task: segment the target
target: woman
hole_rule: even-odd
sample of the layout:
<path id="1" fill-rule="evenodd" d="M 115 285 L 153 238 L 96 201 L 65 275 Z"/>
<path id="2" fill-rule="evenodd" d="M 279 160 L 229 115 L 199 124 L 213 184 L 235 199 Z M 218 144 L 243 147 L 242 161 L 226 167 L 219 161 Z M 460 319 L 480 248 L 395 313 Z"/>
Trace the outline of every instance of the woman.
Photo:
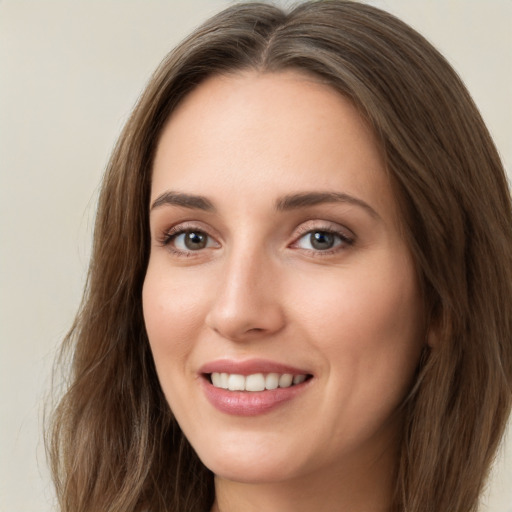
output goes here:
<path id="1" fill-rule="evenodd" d="M 231 511 L 235 510 L 474 511 L 510 411 L 512 372 L 511 207 L 505 176 L 493 143 L 465 88 L 448 64 L 420 35 L 390 15 L 367 5 L 343 1 L 306 2 L 288 13 L 264 4 L 239 4 L 212 18 L 169 55 L 154 75 L 121 135 L 107 170 L 100 199 L 88 285 L 82 308 L 66 342 L 73 351 L 73 380 L 54 417 L 53 466 L 62 511 Z"/>

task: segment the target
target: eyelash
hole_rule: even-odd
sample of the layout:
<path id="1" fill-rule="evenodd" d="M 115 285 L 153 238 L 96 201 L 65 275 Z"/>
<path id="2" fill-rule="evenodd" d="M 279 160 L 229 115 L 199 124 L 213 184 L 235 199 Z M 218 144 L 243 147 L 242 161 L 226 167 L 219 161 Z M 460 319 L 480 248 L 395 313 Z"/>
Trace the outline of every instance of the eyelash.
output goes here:
<path id="1" fill-rule="evenodd" d="M 340 243 L 329 249 L 324 250 L 316 249 L 303 249 L 315 257 L 323 257 L 330 256 L 344 250 L 348 247 L 353 246 L 355 242 L 355 238 L 347 235 L 339 229 L 336 229 L 331 226 L 313 226 L 306 224 L 306 225 L 299 227 L 295 240 L 290 246 L 296 246 L 300 240 L 304 238 L 306 235 L 310 235 L 314 233 L 324 233 L 332 235 L 338 239 Z"/>
<path id="2" fill-rule="evenodd" d="M 323 257 L 332 255 L 345 249 L 355 244 L 355 237 L 348 236 L 340 230 L 335 229 L 331 226 L 311 226 L 306 225 L 299 228 L 293 242 L 288 247 L 296 247 L 300 240 L 309 234 L 318 233 L 326 233 L 332 235 L 338 239 L 339 243 L 333 247 L 325 250 L 316 249 L 301 249 L 316 257 Z M 187 233 L 194 232 L 203 234 L 211 240 L 215 240 L 206 230 L 193 224 L 189 225 L 180 224 L 165 231 L 159 241 L 160 246 L 167 247 L 170 252 L 179 257 L 191 257 L 202 251 L 202 249 L 184 251 L 173 246 L 172 242 L 179 236 Z"/>
<path id="3" fill-rule="evenodd" d="M 205 235 L 210 239 L 214 239 L 205 230 L 193 224 L 190 225 L 186 224 L 179 224 L 179 225 L 172 227 L 164 232 L 159 242 L 160 245 L 167 248 L 171 253 L 179 257 L 191 257 L 200 252 L 200 250 L 196 251 L 191 250 L 185 251 L 177 248 L 171 243 L 180 235 L 192 232 L 201 233 Z"/>

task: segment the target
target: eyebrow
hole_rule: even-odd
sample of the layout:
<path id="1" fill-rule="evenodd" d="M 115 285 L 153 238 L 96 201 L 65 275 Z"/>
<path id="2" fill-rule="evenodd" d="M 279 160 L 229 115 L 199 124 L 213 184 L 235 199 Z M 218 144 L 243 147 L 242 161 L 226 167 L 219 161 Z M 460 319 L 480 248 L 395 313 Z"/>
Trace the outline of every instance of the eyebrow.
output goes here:
<path id="1" fill-rule="evenodd" d="M 197 209 L 207 211 L 215 211 L 215 207 L 211 201 L 205 197 L 197 195 L 191 195 L 172 191 L 168 191 L 158 196 L 151 206 L 150 210 L 153 210 L 164 205 L 170 205 L 183 207 L 191 209 Z"/>
<path id="2" fill-rule="evenodd" d="M 361 207 L 365 210 L 373 217 L 380 218 L 380 216 L 369 204 L 358 198 L 345 193 L 329 192 L 307 192 L 305 193 L 300 193 L 287 195 L 277 200 L 276 205 L 276 209 L 279 211 L 285 211 L 328 203 L 346 203 Z"/>
<path id="3" fill-rule="evenodd" d="M 330 192 L 304 192 L 284 196 L 278 199 L 275 204 L 276 211 L 286 211 L 309 207 L 327 203 L 346 203 L 358 206 L 364 209 L 373 217 L 380 218 L 379 214 L 368 204 L 359 198 L 344 193 Z M 167 205 L 183 207 L 191 209 L 197 209 L 210 212 L 216 212 L 214 204 L 207 198 L 203 196 L 171 191 L 166 191 L 157 197 L 151 206 L 151 210 Z"/>

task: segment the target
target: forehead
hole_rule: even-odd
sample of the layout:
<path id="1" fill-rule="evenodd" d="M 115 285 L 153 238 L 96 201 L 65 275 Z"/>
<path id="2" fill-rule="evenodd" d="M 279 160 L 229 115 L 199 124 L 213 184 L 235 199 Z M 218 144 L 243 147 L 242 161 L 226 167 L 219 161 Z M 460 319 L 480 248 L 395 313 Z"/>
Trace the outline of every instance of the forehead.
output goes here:
<path id="1" fill-rule="evenodd" d="M 167 189 L 190 191 L 203 195 L 214 194 L 223 187 L 233 200 L 246 189 L 271 195 L 300 192 L 304 189 L 331 190 L 360 196 L 391 216 L 396 214 L 395 204 L 380 147 L 371 129 L 351 102 L 329 86 L 299 72 L 261 73 L 252 71 L 232 75 L 211 77 L 196 88 L 183 100 L 168 120 L 158 144 L 153 170 L 152 199 Z"/>

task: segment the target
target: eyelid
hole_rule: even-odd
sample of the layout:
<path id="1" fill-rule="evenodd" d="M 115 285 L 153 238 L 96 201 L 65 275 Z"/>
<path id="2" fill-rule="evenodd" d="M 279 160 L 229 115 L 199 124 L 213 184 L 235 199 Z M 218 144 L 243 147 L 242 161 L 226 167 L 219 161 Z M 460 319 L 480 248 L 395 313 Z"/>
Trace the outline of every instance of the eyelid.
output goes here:
<path id="1" fill-rule="evenodd" d="M 219 248 L 221 245 L 219 241 L 219 236 L 209 227 L 198 221 L 182 221 L 163 230 L 158 234 L 157 241 L 160 246 L 168 248 L 168 250 L 175 254 L 179 255 L 192 256 L 203 251 L 206 249 Z M 195 231 L 203 233 L 211 240 L 215 242 L 215 247 L 212 246 L 197 250 L 187 250 L 187 251 L 173 247 L 171 243 L 173 239 L 188 231 Z"/>
<path id="2" fill-rule="evenodd" d="M 319 220 L 310 220 L 305 222 L 298 226 L 294 235 L 295 239 L 299 238 L 303 235 L 308 233 L 312 231 L 325 231 L 341 235 L 343 239 L 348 239 L 354 241 L 356 240 L 356 235 L 347 227 L 337 223 L 331 221 Z"/>
<path id="3" fill-rule="evenodd" d="M 312 220 L 304 223 L 299 226 L 294 234 L 292 243 L 288 246 L 293 248 L 314 254 L 316 256 L 327 256 L 348 249 L 346 248 L 355 244 L 356 238 L 355 234 L 348 228 L 339 224 L 328 221 Z M 331 248 L 323 250 L 317 249 L 305 249 L 298 246 L 299 241 L 306 235 L 315 232 L 327 232 L 339 237 L 342 243 L 338 244 Z"/>

